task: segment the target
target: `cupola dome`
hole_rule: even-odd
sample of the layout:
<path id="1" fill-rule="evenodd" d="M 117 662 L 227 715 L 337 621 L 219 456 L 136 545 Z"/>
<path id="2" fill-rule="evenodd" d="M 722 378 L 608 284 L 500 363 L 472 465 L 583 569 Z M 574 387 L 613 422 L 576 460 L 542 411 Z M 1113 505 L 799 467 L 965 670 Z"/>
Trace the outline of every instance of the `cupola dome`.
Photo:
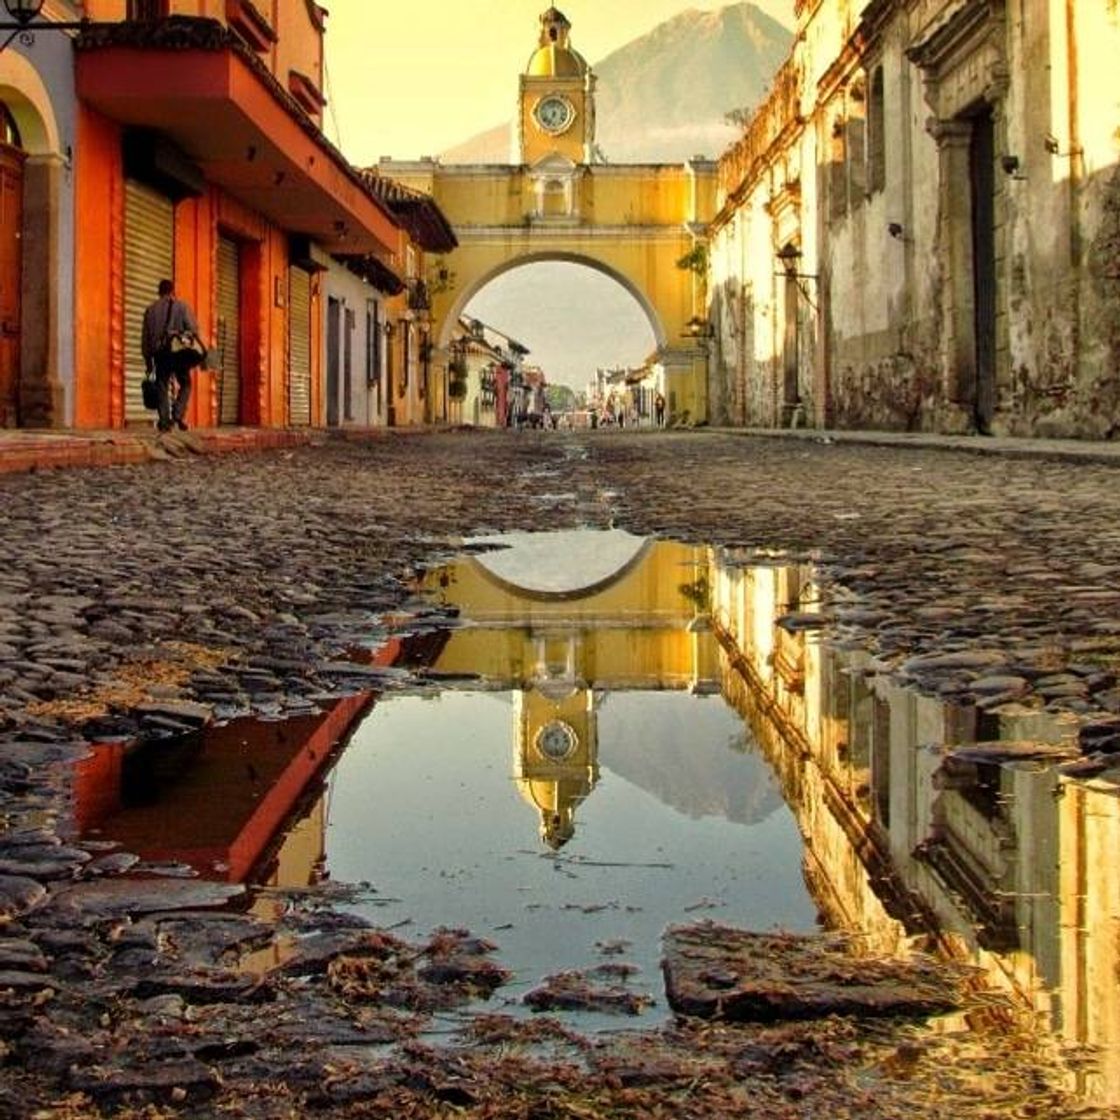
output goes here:
<path id="1" fill-rule="evenodd" d="M 556 77 L 565 78 L 586 76 L 590 67 L 579 53 L 571 49 L 569 42 L 571 25 L 567 18 L 556 7 L 551 7 L 540 16 L 541 27 L 538 48 L 530 59 L 526 72 L 529 77 Z"/>

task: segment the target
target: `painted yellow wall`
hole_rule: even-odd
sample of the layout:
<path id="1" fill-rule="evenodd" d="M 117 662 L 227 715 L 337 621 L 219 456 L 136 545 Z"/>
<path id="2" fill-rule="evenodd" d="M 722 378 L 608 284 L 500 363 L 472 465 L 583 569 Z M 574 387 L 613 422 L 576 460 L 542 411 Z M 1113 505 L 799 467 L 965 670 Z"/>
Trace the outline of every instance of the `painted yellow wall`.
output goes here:
<path id="1" fill-rule="evenodd" d="M 714 164 L 585 166 L 576 169 L 575 214 L 566 218 L 537 217 L 533 176 L 527 168 L 508 165 L 443 166 L 431 160 L 408 163 L 384 161 L 380 168 L 385 175 L 432 195 L 454 228 L 461 244 L 450 258 L 456 284 L 435 297 L 432 310 L 433 338 L 445 346 L 469 299 L 489 281 L 517 264 L 552 259 L 586 264 L 613 277 L 634 295 L 650 318 L 665 369 L 670 415 L 698 420 L 706 418 L 706 354 L 689 336 L 688 321 L 705 313 L 704 286 L 692 272 L 678 268 L 676 263 L 697 244 L 689 226 L 711 220 L 715 196 Z"/>

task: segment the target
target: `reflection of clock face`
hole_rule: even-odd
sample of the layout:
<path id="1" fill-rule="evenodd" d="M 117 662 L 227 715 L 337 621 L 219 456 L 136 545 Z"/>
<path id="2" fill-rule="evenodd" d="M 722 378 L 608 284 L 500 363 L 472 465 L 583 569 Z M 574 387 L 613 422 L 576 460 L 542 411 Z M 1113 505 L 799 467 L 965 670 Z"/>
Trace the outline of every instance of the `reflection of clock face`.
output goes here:
<path id="1" fill-rule="evenodd" d="M 566 130 L 571 124 L 575 116 L 574 106 L 566 98 L 555 95 L 544 97 L 534 108 L 534 117 L 541 128 L 550 133 L 557 134 Z"/>
<path id="2" fill-rule="evenodd" d="M 540 728 L 536 737 L 536 745 L 541 754 L 552 761 L 559 762 L 568 758 L 575 750 L 577 743 L 576 733 L 568 724 L 559 720 L 554 720 Z"/>

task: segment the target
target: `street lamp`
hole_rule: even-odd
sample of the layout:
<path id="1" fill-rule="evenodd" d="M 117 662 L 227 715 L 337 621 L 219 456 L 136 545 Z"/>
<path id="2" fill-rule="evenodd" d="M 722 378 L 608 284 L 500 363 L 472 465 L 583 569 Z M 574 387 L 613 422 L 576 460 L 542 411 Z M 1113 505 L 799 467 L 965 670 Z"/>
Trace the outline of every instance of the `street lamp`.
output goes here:
<path id="1" fill-rule="evenodd" d="M 43 0 L 4 0 L 4 5 L 10 17 L 14 19 L 19 25 L 25 25 L 39 14 L 43 6 Z"/>
<path id="2" fill-rule="evenodd" d="M 48 30 L 63 31 L 81 30 L 89 26 L 89 19 L 73 22 L 60 22 L 45 20 L 33 24 L 42 11 L 44 0 L 3 0 L 3 7 L 10 19 L 6 22 L 0 22 L 0 32 L 10 32 L 0 45 L 0 51 L 6 49 L 17 36 L 24 46 L 33 46 L 36 31 Z"/>

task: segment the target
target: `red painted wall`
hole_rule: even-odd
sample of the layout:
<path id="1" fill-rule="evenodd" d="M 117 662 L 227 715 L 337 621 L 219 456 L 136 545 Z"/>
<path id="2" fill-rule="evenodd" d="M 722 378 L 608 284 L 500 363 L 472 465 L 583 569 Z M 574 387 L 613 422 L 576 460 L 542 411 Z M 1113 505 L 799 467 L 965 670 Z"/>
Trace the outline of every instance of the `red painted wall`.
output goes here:
<path id="1" fill-rule="evenodd" d="M 216 251 L 220 231 L 242 242 L 242 299 L 241 312 L 242 424 L 280 428 L 288 423 L 288 235 L 215 187 L 200 198 L 180 201 L 175 212 L 175 280 L 178 293 L 194 307 L 204 339 L 213 353 L 217 320 Z M 115 428 L 124 426 L 124 347 L 139 345 L 139 340 L 124 338 L 124 187 L 120 127 L 88 108 L 80 109 L 76 196 L 78 241 L 76 255 L 76 355 L 75 426 L 86 429 Z M 312 282 L 312 348 L 313 424 L 322 423 L 321 379 L 322 319 L 320 284 Z M 213 374 L 200 372 L 189 419 L 196 426 L 209 427 L 218 421 Z"/>

